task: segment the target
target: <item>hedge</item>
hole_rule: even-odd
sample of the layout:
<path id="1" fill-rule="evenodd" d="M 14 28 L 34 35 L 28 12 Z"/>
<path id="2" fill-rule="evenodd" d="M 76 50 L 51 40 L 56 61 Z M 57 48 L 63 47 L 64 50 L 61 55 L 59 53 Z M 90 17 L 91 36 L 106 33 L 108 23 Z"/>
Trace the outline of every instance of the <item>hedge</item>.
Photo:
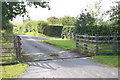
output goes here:
<path id="1" fill-rule="evenodd" d="M 119 31 L 118 33 L 120 27 L 118 26 L 106 26 L 100 25 L 102 26 L 93 26 L 79 27 L 75 27 L 71 26 L 73 27 L 69 26 L 64 26 L 62 32 L 61 36 L 63 37 L 61 38 L 74 39 L 75 35 L 74 37 L 75 34 L 84 35 L 93 35 L 93 36 L 97 34 L 98 35 L 102 36 L 109 35 L 119 35 Z"/>
<path id="2" fill-rule="evenodd" d="M 38 32 L 44 34 L 48 36 L 57 37 L 61 37 L 61 33 L 63 26 L 55 25 L 48 25 L 48 23 L 44 21 L 39 21 L 37 25 L 38 29 Z"/>
<path id="3" fill-rule="evenodd" d="M 47 26 L 44 33 L 45 35 L 57 37 L 61 37 L 61 34 L 63 26 Z"/>
<path id="4" fill-rule="evenodd" d="M 118 34 L 119 26 L 106 26 L 102 25 L 100 26 L 91 26 L 81 27 L 77 27 L 77 33 L 83 35 L 85 34 L 90 35 L 96 35 L 96 34 L 101 36 L 112 35 L 120 35 Z"/>

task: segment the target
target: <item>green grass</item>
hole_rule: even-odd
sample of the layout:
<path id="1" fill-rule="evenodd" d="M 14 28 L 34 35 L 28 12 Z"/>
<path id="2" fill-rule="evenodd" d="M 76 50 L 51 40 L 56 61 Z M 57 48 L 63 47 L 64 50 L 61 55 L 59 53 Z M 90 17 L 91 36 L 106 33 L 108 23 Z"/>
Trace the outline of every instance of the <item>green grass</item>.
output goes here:
<path id="1" fill-rule="evenodd" d="M 28 33 L 24 33 L 24 35 L 28 35 L 40 37 L 50 37 L 43 34 L 35 32 L 26 32 Z"/>
<path id="2" fill-rule="evenodd" d="M 118 63 L 118 55 L 97 55 L 99 56 L 94 56 L 90 58 L 87 58 L 90 60 L 101 63 L 102 64 L 109 65 L 107 66 L 114 67 L 120 67 L 120 65 Z"/>
<path id="3" fill-rule="evenodd" d="M 74 40 L 70 40 L 60 39 L 55 40 L 57 39 L 53 40 L 45 40 L 44 42 L 57 46 L 62 49 L 65 50 L 71 50 L 76 49 L 75 45 L 76 45 Z M 109 48 L 109 46 L 103 46 L 98 48 L 102 49 L 106 49 L 104 50 L 100 50 L 98 51 L 103 53 L 104 52 L 109 52 L 107 53 L 112 52 L 112 48 Z M 81 49 L 84 47 L 80 47 L 84 45 L 85 44 L 81 43 L 83 42 L 79 43 L 79 45 L 82 45 L 78 48 Z M 90 45 L 88 45 L 88 47 L 95 48 L 94 46 Z M 94 50 L 92 49 L 87 49 L 89 50 L 94 52 Z M 82 53 L 82 50 L 81 51 Z"/>
<path id="4" fill-rule="evenodd" d="M 60 56 L 57 54 L 59 53 L 53 52 L 48 55 L 52 56 Z"/>
<path id="5" fill-rule="evenodd" d="M 1 74 L 2 72 L 2 75 L 0 75 L 0 78 L 18 78 L 20 75 L 21 74 L 26 71 L 26 70 L 28 67 L 27 63 L 26 65 L 25 63 L 24 66 L 20 63 L 18 64 L 12 65 L 0 66 L 0 69 L 3 69 L 1 70 L 0 71 Z"/>
<path id="6" fill-rule="evenodd" d="M 71 40 L 59 39 L 55 39 L 57 40 L 44 40 L 44 42 L 57 46 L 62 49 L 65 50 L 71 50 L 75 48 L 75 41 Z"/>
<path id="7" fill-rule="evenodd" d="M 18 34 L 27 35 L 39 37 L 50 37 L 48 36 L 40 33 L 34 32 L 25 32 L 27 33 L 21 32 L 14 32 L 14 34 Z"/>
<path id="8" fill-rule="evenodd" d="M 120 67 L 120 65 L 118 65 L 118 55 L 114 55 L 113 54 L 109 55 L 102 55 L 94 56 L 88 59 L 90 60 L 101 63 L 102 64 L 103 64 L 113 67 Z M 44 42 L 57 46 L 62 49 L 65 50 L 75 50 L 76 52 L 80 52 L 79 51 L 74 49 L 76 48 L 75 45 L 75 41 L 71 40 L 58 39 L 56 40 L 44 40 Z"/>

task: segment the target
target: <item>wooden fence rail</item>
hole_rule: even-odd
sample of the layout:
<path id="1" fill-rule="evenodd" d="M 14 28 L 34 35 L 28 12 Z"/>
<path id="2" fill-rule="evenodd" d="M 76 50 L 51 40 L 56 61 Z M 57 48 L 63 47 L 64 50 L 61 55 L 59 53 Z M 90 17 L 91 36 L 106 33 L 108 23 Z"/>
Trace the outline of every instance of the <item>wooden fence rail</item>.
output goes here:
<path id="1" fill-rule="evenodd" d="M 120 40 L 117 38 L 120 38 L 120 36 L 100 36 L 94 35 L 96 36 L 84 35 L 77 35 L 76 33 L 75 37 L 76 43 L 76 47 L 81 48 L 82 51 L 83 49 L 83 53 L 94 53 L 94 55 L 96 55 L 104 53 L 105 54 L 110 53 L 114 53 L 114 54 L 119 52 L 119 48 L 118 50 L 120 42 Z"/>
<path id="2" fill-rule="evenodd" d="M 11 61 L 13 56 L 12 56 L 14 53 L 15 57 L 14 55 L 15 58 L 16 56 L 17 60 L 21 61 L 21 44 L 20 40 L 21 40 L 19 36 L 15 35 L 12 36 L 0 36 L 0 38 L 4 38 L 2 37 L 6 38 L 4 37 L 9 37 L 13 38 L 14 41 L 9 41 L 11 42 L 6 41 L 8 42 L 3 41 L 3 43 L 1 40 L 0 44 L 3 45 L 5 44 L 5 46 L 1 47 L 0 50 L 1 50 L 0 55 L 1 53 L 0 57 L 0 61 L 6 61 L 7 62 L 8 60 L 8 63 L 10 59 Z M 12 43 L 13 46 L 11 46 Z M 6 43 L 7 43 L 7 44 L 6 45 Z M 8 58 L 9 57 L 11 58 Z"/>

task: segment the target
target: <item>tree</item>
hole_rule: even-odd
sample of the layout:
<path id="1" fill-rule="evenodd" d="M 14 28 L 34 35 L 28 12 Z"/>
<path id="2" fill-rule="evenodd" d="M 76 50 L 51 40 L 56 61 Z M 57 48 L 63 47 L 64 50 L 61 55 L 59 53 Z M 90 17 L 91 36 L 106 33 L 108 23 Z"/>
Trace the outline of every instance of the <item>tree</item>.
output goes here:
<path id="1" fill-rule="evenodd" d="M 106 13 L 110 15 L 110 21 L 114 22 L 112 23 L 119 26 L 120 26 L 120 1 L 116 1 L 116 3 L 115 1 L 116 5 L 111 7 L 111 10 L 108 10 Z"/>
<path id="2" fill-rule="evenodd" d="M 44 34 L 45 29 L 48 25 L 48 23 L 44 21 L 39 21 L 37 24 L 38 33 L 40 33 Z"/>
<path id="3" fill-rule="evenodd" d="M 91 3 L 93 4 L 89 4 L 87 9 L 90 15 L 96 19 L 95 23 L 96 25 L 100 25 L 103 21 L 103 15 L 102 17 L 103 10 L 101 10 L 102 5 L 101 4 L 103 0 L 95 0 L 95 1 Z"/>
<path id="4" fill-rule="evenodd" d="M 34 5 L 36 9 L 38 6 L 39 6 L 43 8 L 47 8 L 50 9 L 50 7 L 48 5 L 49 2 L 44 1 L 36 2 L 31 2 L 28 0 L 21 2 L 2 2 L 2 25 L 3 27 L 1 28 L 6 29 L 8 28 L 7 24 L 8 26 L 9 20 L 11 20 L 17 16 L 18 15 L 22 16 L 23 18 L 24 16 L 25 15 L 28 13 L 26 9 L 26 6 L 31 6 Z M 26 4 L 27 1 L 27 5 Z"/>
<path id="5" fill-rule="evenodd" d="M 63 25 L 73 26 L 77 23 L 76 22 L 77 19 L 73 17 L 67 16 L 63 16 L 65 17 L 60 18 L 60 23 Z"/>
<path id="6" fill-rule="evenodd" d="M 76 25 L 81 27 L 85 27 L 89 25 L 93 25 L 95 21 L 95 18 L 91 16 L 92 15 L 88 12 L 84 12 L 86 13 L 82 12 L 79 16 L 78 14 L 77 21 Z"/>
<path id="7" fill-rule="evenodd" d="M 59 19 L 58 18 L 53 16 L 54 17 L 51 17 L 47 18 L 48 23 L 53 24 L 59 24 Z"/>

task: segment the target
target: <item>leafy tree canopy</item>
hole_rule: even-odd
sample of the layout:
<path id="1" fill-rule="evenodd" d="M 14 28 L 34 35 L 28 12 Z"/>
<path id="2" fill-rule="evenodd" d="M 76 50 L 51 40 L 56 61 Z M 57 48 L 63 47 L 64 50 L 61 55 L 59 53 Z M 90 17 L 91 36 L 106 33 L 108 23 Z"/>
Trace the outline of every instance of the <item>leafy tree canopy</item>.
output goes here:
<path id="1" fill-rule="evenodd" d="M 106 13 L 110 15 L 110 21 L 112 21 L 114 25 L 115 24 L 116 24 L 120 26 L 120 1 L 116 1 L 116 3 L 115 1 L 116 5 L 111 7 L 111 10 L 108 10 Z"/>
<path id="2" fill-rule="evenodd" d="M 73 17 L 69 16 L 65 16 L 61 18 L 60 17 L 60 22 L 62 25 L 73 26 L 77 23 L 76 22 L 77 19 Z"/>
<path id="3" fill-rule="evenodd" d="M 39 6 L 43 8 L 47 8 L 50 9 L 49 5 L 48 4 L 49 2 L 44 1 L 40 0 L 39 2 L 31 2 L 28 0 L 27 0 L 20 2 L 17 0 L 19 2 L 8 2 L 6 1 L 2 2 L 2 23 L 3 29 L 6 29 L 7 27 L 7 23 L 8 25 L 9 20 L 11 20 L 17 16 L 18 15 L 22 16 L 23 18 L 25 14 L 26 15 L 28 13 L 26 9 L 26 6 L 30 6 L 34 5 L 36 9 L 38 6 Z"/>
<path id="4" fill-rule="evenodd" d="M 79 16 L 78 14 L 77 20 L 77 24 L 75 25 L 83 27 L 90 25 L 93 25 L 95 21 L 95 18 L 91 16 L 89 12 L 82 12 Z"/>
<path id="5" fill-rule="evenodd" d="M 59 19 L 58 18 L 53 16 L 54 17 L 51 17 L 47 18 L 47 22 L 51 24 L 59 24 Z"/>

